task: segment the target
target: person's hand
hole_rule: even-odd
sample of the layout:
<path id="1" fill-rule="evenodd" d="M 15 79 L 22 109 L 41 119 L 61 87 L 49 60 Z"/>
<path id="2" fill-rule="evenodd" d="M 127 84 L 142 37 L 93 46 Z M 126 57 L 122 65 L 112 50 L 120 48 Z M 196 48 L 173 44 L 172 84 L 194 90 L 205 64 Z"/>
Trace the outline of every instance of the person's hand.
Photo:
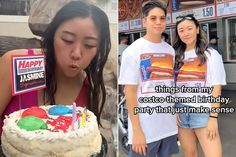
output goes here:
<path id="1" fill-rule="evenodd" d="M 176 113 L 176 122 L 179 127 L 181 126 L 181 119 L 180 121 L 179 115 L 180 114 Z"/>
<path id="2" fill-rule="evenodd" d="M 218 123 L 216 118 L 212 118 L 210 117 L 208 122 L 207 131 L 207 138 L 211 140 L 213 140 L 216 136 L 218 132 Z"/>
<path id="3" fill-rule="evenodd" d="M 134 131 L 133 135 L 132 146 L 132 150 L 138 154 L 143 155 L 144 155 L 145 157 L 147 148 L 146 139 L 143 132 L 141 131 Z"/>

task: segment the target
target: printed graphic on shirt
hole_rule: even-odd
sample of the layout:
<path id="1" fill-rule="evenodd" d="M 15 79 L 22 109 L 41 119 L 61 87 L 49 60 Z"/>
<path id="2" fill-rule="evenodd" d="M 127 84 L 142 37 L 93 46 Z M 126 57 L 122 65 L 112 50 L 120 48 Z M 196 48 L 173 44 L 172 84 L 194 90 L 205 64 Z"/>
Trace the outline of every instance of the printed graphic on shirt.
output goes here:
<path id="1" fill-rule="evenodd" d="M 201 64 L 200 60 L 197 56 L 196 58 L 189 58 L 188 60 L 184 61 L 184 64 L 180 69 L 178 73 L 177 82 L 181 82 L 196 81 L 200 81 L 205 82 L 206 80 L 206 73 L 207 69 L 206 64 L 199 65 Z"/>
<path id="2" fill-rule="evenodd" d="M 142 54 L 140 57 L 140 69 L 142 80 L 143 81 L 156 80 L 160 80 L 173 79 L 173 56 L 169 54 L 161 53 L 149 53 L 145 54 Z"/>

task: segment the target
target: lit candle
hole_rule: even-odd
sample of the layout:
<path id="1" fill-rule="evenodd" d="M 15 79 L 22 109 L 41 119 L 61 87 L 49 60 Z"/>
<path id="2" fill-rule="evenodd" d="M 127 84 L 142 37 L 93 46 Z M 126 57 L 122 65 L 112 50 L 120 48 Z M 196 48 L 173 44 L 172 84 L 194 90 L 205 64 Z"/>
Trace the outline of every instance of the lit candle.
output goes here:
<path id="1" fill-rule="evenodd" d="M 77 103 L 73 102 L 72 113 L 72 130 L 76 129 L 75 128 L 76 121 L 77 119 L 76 108 L 76 104 Z"/>
<path id="2" fill-rule="evenodd" d="M 84 112 L 87 116 L 87 108 L 85 107 L 83 111 L 83 114 Z"/>
<path id="3" fill-rule="evenodd" d="M 81 126 L 85 126 L 85 115 L 86 117 L 85 113 L 82 113 L 81 122 Z"/>
<path id="4" fill-rule="evenodd" d="M 78 118 L 78 130 L 80 127 L 80 118 Z"/>

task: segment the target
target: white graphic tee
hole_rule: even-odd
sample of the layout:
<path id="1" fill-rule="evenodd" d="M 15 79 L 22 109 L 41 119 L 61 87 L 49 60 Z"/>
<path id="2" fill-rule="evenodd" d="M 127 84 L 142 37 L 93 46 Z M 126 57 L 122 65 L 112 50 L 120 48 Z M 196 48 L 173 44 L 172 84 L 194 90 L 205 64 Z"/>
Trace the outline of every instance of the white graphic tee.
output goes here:
<path id="1" fill-rule="evenodd" d="M 171 107 L 175 104 L 173 103 L 160 102 L 159 98 L 165 98 L 166 96 L 170 96 L 170 93 L 157 93 L 154 87 L 161 86 L 174 87 L 173 73 L 174 59 L 174 49 L 169 45 L 166 42 L 156 43 L 151 42 L 143 38 L 140 38 L 130 45 L 123 53 L 121 64 L 120 75 L 119 80 L 119 84 L 124 85 L 137 85 L 138 87 L 137 93 L 138 103 L 138 107 L 149 107 L 154 108 L 158 106 L 165 107 Z M 151 114 L 147 113 L 138 113 L 141 126 L 145 135 L 147 144 L 148 143 L 154 142 L 172 135 L 177 134 L 177 129 L 175 116 L 170 113 L 160 113 L 155 111 Z M 128 143 L 132 145 L 132 135 L 133 131 L 130 119 L 129 118 L 128 129 L 129 139 Z"/>

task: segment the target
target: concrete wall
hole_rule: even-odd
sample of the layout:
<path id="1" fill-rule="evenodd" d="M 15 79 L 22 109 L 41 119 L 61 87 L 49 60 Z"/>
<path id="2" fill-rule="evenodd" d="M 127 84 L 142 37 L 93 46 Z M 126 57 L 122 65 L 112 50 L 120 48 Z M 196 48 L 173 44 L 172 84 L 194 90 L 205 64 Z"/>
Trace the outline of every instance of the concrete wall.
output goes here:
<path id="1" fill-rule="evenodd" d="M 224 66 L 225 66 L 226 76 L 227 83 L 235 83 L 236 81 L 236 64 L 232 63 L 225 63 Z"/>
<path id="2" fill-rule="evenodd" d="M 227 45 L 228 43 L 226 42 L 229 42 L 227 38 L 227 33 L 229 32 L 226 32 L 227 30 L 226 20 L 224 19 L 217 19 L 217 34 L 220 39 L 218 40 L 218 44 L 220 51 L 221 49 L 223 60 L 226 61 L 224 64 L 226 75 L 227 86 L 222 87 L 225 89 L 234 90 L 236 89 L 236 72 L 235 74 L 236 68 L 236 62 L 227 62 L 227 56 L 229 52 L 228 53 Z"/>
<path id="3" fill-rule="evenodd" d="M 0 36 L 6 36 L 23 37 L 30 38 L 35 37 L 32 33 L 28 26 L 28 16 L 10 16 L 0 15 Z"/>

